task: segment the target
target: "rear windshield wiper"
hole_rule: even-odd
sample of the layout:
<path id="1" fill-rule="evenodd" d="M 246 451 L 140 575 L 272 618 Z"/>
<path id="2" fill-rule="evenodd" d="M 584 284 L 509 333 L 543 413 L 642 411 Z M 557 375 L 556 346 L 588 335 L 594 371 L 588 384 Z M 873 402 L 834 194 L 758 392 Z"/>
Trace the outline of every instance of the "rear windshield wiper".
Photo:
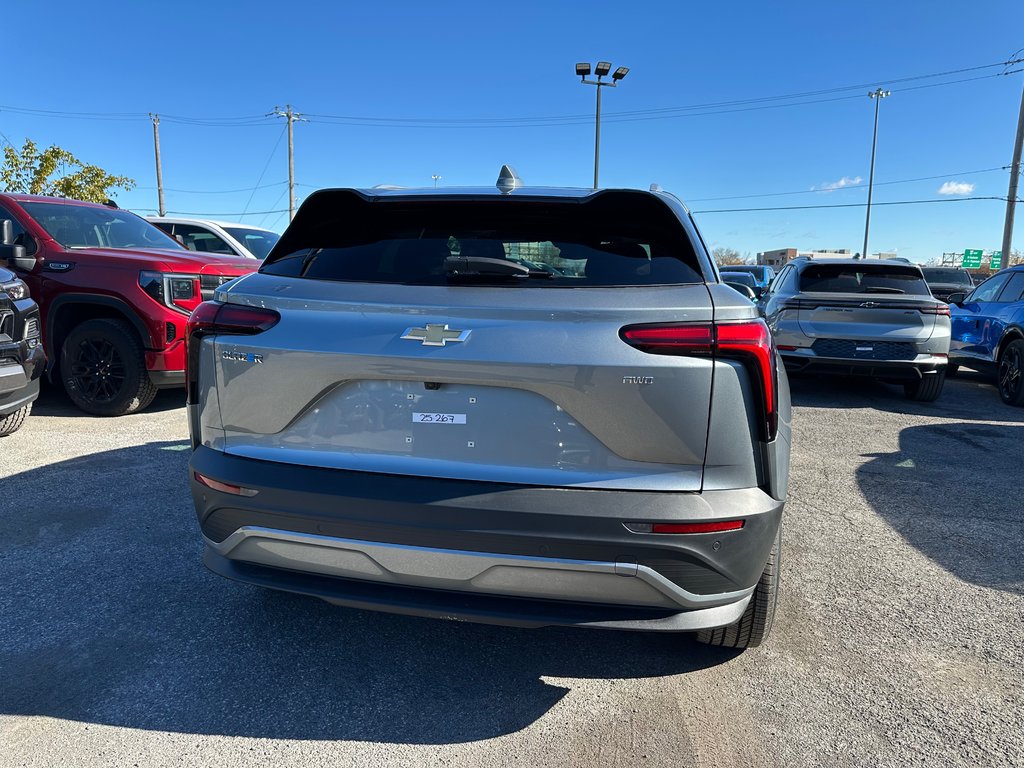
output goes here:
<path id="1" fill-rule="evenodd" d="M 862 289 L 859 293 L 886 293 L 905 294 L 906 291 L 897 288 L 880 286 L 871 287 Z"/>

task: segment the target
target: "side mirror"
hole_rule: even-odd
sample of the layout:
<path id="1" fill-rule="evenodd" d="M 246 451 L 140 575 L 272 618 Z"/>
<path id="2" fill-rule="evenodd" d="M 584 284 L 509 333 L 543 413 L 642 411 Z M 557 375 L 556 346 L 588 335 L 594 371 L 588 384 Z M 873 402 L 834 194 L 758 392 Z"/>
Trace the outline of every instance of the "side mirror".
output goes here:
<path id="1" fill-rule="evenodd" d="M 954 304 L 958 306 L 962 305 L 966 298 L 966 293 L 962 292 L 956 292 L 949 295 L 946 300 L 948 304 L 952 305 Z"/>
<path id="2" fill-rule="evenodd" d="M 9 220 L 0 220 L 0 261 L 4 262 L 14 268 L 27 272 L 35 268 L 36 260 L 34 256 L 28 256 L 25 246 L 14 244 L 13 229 L 13 223 Z"/>

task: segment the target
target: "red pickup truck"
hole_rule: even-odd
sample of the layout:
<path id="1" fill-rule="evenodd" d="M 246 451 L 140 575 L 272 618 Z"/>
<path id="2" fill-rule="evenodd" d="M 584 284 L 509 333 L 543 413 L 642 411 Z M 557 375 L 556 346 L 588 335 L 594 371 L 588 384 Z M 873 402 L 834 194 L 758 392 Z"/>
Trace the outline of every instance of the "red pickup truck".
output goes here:
<path id="1" fill-rule="evenodd" d="M 184 339 L 186 322 L 192 310 L 225 282 L 253 271 L 259 264 L 252 259 L 192 252 L 136 214 L 108 206 L 63 199 L 19 194 L 0 194 L 0 221 L 11 220 L 14 246 L 7 250 L 7 265 L 27 284 L 41 311 L 43 343 L 47 353 L 49 378 L 61 381 L 71 400 L 85 412 L 107 416 L 130 414 L 148 406 L 160 388 L 183 386 L 185 361 Z"/>

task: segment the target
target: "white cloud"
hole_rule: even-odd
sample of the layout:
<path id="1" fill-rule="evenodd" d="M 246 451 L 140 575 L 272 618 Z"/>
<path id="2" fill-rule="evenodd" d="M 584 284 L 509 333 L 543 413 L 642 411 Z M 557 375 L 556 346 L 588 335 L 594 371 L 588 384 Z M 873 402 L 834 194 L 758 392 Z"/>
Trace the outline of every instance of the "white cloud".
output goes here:
<path id="1" fill-rule="evenodd" d="M 938 190 L 938 194 L 945 195 L 967 195 L 972 193 L 975 189 L 975 185 L 969 183 L 952 181 L 948 181 L 943 183 Z"/>
<path id="2" fill-rule="evenodd" d="M 812 187 L 813 191 L 831 192 L 846 187 L 860 184 L 863 179 L 859 176 L 853 177 L 845 176 L 837 181 L 825 183 L 824 184 Z"/>

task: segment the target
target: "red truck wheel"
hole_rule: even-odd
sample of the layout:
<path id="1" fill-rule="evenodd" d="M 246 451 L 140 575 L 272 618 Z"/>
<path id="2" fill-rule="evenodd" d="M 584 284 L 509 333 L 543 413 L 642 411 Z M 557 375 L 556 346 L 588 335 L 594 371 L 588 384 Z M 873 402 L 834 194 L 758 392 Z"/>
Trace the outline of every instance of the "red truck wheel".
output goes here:
<path id="1" fill-rule="evenodd" d="M 61 360 L 62 378 L 66 392 L 75 405 L 88 413 L 103 416 L 118 416 L 133 413 L 143 409 L 151 403 L 157 392 L 147 373 L 143 348 L 131 326 L 123 320 L 100 318 L 86 321 L 75 327 L 67 336 L 62 347 Z"/>

